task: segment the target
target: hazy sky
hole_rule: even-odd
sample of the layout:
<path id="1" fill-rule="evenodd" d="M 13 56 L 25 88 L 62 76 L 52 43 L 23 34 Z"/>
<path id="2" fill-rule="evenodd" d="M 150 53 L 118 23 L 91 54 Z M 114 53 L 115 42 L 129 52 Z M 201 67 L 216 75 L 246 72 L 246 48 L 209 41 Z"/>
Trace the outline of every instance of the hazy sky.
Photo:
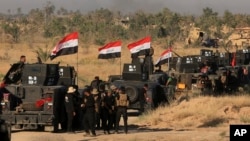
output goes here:
<path id="1" fill-rule="evenodd" d="M 51 1 L 57 8 L 63 7 L 70 10 L 75 10 L 79 9 L 80 11 L 85 12 L 97 9 L 102 7 L 105 8 L 113 9 L 117 11 L 121 11 L 125 13 L 131 13 L 139 10 L 143 10 L 149 12 L 157 12 L 161 10 L 165 7 L 169 8 L 172 11 L 178 12 L 183 14 L 187 13 L 188 14 L 200 14 L 203 8 L 208 7 L 212 8 L 215 12 L 223 13 L 226 9 L 234 13 L 244 13 L 250 14 L 250 0 L 0 0 L 0 13 L 7 13 L 8 9 L 10 9 L 12 13 L 16 13 L 18 7 L 22 8 L 22 12 L 27 13 L 30 9 L 41 8 L 46 5 L 47 1 Z"/>

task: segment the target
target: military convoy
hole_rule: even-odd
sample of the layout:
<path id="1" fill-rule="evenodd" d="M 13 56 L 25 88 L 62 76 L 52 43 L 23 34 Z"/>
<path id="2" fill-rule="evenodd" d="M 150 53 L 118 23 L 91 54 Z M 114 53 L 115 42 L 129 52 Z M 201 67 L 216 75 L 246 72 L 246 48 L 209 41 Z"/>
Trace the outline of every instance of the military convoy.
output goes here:
<path id="1" fill-rule="evenodd" d="M 1 104 L 0 108 L 2 112 L 0 118 L 1 131 L 6 132 L 6 138 L 10 138 L 10 125 L 14 125 L 19 128 L 26 129 L 42 129 L 46 126 L 52 126 L 54 121 L 55 107 L 63 107 L 63 102 L 55 102 L 64 98 L 62 94 L 61 96 L 59 91 L 69 85 L 76 85 L 76 74 L 73 66 L 61 66 L 58 64 L 27 64 L 17 63 L 12 65 L 4 78 L 4 87 L 1 87 L 1 96 L 0 94 Z M 144 84 L 148 84 L 149 88 L 147 92 L 148 97 L 146 103 L 144 106 L 145 111 L 158 107 L 161 103 L 168 103 L 167 88 L 165 85 L 168 78 L 168 74 L 164 72 L 153 72 L 154 65 L 153 65 L 151 56 L 146 56 L 144 57 L 134 58 L 130 64 L 124 64 L 123 71 L 121 76 L 111 76 L 109 83 L 118 87 L 121 86 L 125 86 L 126 92 L 129 96 L 131 102 L 129 108 L 139 110 L 142 108 L 140 102 L 142 94 L 143 95 L 142 91 Z M 186 85 L 187 89 L 191 90 L 194 83 L 196 83 L 202 66 L 205 61 L 210 68 L 209 75 L 216 75 L 218 80 L 219 72 L 221 67 L 226 68 L 227 66 L 231 66 L 231 62 L 234 57 L 236 57 L 236 65 L 241 66 L 248 65 L 250 61 L 250 50 L 247 49 L 236 51 L 235 55 L 232 53 L 224 53 L 214 52 L 211 50 L 201 50 L 200 55 L 196 55 L 170 58 L 169 69 L 178 75 L 178 82 Z M 234 71 L 237 67 L 233 67 Z"/>
<path id="2" fill-rule="evenodd" d="M 209 86 L 210 92 L 207 92 L 214 95 L 220 94 L 224 92 L 228 93 L 237 92 L 239 87 L 243 87 L 250 82 L 243 82 L 241 77 L 243 74 L 242 69 L 245 68 L 249 71 L 250 55 L 250 50 L 248 49 L 237 50 L 237 51 L 233 53 L 227 52 L 224 53 L 216 51 L 205 49 L 201 49 L 200 54 L 198 55 L 192 55 L 180 57 L 171 57 L 169 67 L 175 72 L 179 74 L 179 82 L 184 83 L 189 90 L 191 90 L 198 87 L 201 90 L 203 90 L 205 84 L 201 84 L 201 86 L 197 86 L 200 80 L 203 80 L 204 73 L 201 72 L 203 67 L 208 67 L 208 70 L 206 74 L 208 80 L 206 80 Z M 220 80 L 221 76 L 226 73 L 231 73 L 227 81 L 227 90 L 225 91 L 222 85 Z M 249 78 L 249 73 L 245 75 Z M 232 67 L 232 63 L 234 63 L 233 65 Z"/>
<path id="3" fill-rule="evenodd" d="M 64 98 L 63 95 L 57 94 L 58 90 L 67 85 L 74 85 L 76 77 L 74 67 L 68 66 L 59 66 L 59 64 L 27 64 L 17 63 L 13 64 L 7 73 L 4 78 L 4 85 L 7 85 L 1 88 L 1 108 L 2 114 L 0 115 L 2 119 L 13 125 L 14 125 L 18 128 L 27 129 L 43 129 L 43 127 L 53 125 L 54 111 L 53 111 L 55 102 L 60 96 Z M 57 96 L 57 98 L 54 97 Z M 55 106 L 61 106 L 57 105 Z"/>

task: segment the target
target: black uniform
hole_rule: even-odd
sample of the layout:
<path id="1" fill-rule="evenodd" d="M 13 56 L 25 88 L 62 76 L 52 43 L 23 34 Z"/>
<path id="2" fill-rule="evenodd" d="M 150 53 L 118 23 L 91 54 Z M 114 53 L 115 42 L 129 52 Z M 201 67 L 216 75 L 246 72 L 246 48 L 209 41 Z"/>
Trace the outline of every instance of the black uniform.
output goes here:
<path id="1" fill-rule="evenodd" d="M 105 134 L 107 131 L 108 135 L 110 132 L 109 132 L 112 127 L 112 125 L 114 122 L 114 116 L 115 112 L 114 109 L 115 103 L 115 99 L 111 94 L 110 96 L 106 95 L 103 99 L 102 117 L 102 123 L 104 124 L 102 124 L 104 131 Z"/>
<path id="2" fill-rule="evenodd" d="M 140 112 L 143 113 L 144 111 L 144 106 L 146 102 L 145 95 L 147 92 L 148 91 L 144 88 L 143 87 L 140 94 L 139 94 L 140 108 Z"/>
<path id="3" fill-rule="evenodd" d="M 78 91 L 76 91 L 73 95 L 74 107 L 75 111 L 75 115 L 73 119 L 73 129 L 76 130 L 81 130 L 81 123 L 80 125 L 82 118 L 81 118 L 82 116 L 82 111 L 80 106 L 82 101 L 82 98 L 81 100 L 80 95 Z"/>
<path id="4" fill-rule="evenodd" d="M 54 95 L 53 106 L 54 104 L 53 108 L 54 120 L 53 118 L 54 131 L 52 132 L 58 132 L 58 128 L 60 122 L 61 125 L 61 129 L 64 131 L 66 131 L 66 126 L 67 128 L 66 121 L 66 113 L 64 101 L 65 96 L 67 92 L 67 90 L 65 86 L 58 89 L 55 89 Z"/>
<path id="5" fill-rule="evenodd" d="M 96 90 L 100 91 L 99 87 L 101 82 L 102 82 L 102 79 L 101 81 L 97 75 L 94 80 L 90 83 L 91 88 L 94 89 L 98 89 Z"/>
<path id="6" fill-rule="evenodd" d="M 113 112 L 111 115 L 112 116 L 111 121 L 111 128 L 114 128 L 115 130 L 116 122 L 116 116 L 117 110 L 117 106 L 115 105 Z M 119 93 L 115 91 L 112 92 L 112 96 L 114 99 L 115 102 L 117 97 L 118 97 Z"/>
<path id="7" fill-rule="evenodd" d="M 96 104 L 94 98 L 95 97 L 91 94 L 92 95 L 86 96 L 84 98 L 83 103 L 85 108 L 84 119 L 84 124 L 85 132 L 88 133 L 89 133 L 89 129 L 90 130 L 92 135 L 96 135 L 95 130 L 95 108 Z"/>
<path id="8" fill-rule="evenodd" d="M 65 96 L 65 105 L 67 116 L 67 132 L 72 132 L 73 130 L 72 131 L 73 118 L 75 114 L 74 104 L 73 93 L 67 93 Z"/>
<path id="9" fill-rule="evenodd" d="M 124 132 L 126 133 L 128 132 L 127 123 L 128 117 L 127 113 L 127 109 L 129 102 L 129 98 L 127 94 L 119 94 L 116 99 L 117 112 L 116 115 L 116 123 L 115 132 L 118 133 L 120 119 L 122 114 L 124 122 Z"/>
<path id="10" fill-rule="evenodd" d="M 93 95 L 95 100 L 95 103 L 97 107 L 96 106 L 97 110 L 95 112 L 95 127 L 98 129 L 102 128 L 101 127 L 101 121 L 100 123 L 101 119 L 101 113 L 100 115 L 101 109 L 101 94 L 99 93 L 97 94 L 95 94 Z"/>

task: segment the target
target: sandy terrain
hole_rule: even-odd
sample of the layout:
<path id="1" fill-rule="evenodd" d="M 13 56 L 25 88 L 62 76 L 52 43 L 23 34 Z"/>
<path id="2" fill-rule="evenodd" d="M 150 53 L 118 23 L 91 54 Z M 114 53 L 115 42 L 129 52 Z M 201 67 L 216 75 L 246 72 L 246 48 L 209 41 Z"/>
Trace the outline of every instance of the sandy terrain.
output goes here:
<path id="1" fill-rule="evenodd" d="M 120 134 L 116 134 L 104 135 L 102 131 L 97 131 L 97 136 L 95 137 L 84 137 L 82 132 L 78 132 L 74 134 L 70 134 L 64 133 L 56 134 L 48 132 L 34 132 L 26 131 L 14 132 L 12 135 L 12 141 L 120 141 L 118 140 L 125 141 L 228 141 L 229 139 L 229 127 L 211 128 L 186 129 L 172 129 L 168 128 L 158 129 L 149 129 L 145 128 L 139 129 L 135 126 L 131 127 L 130 128 L 129 133 L 125 134 L 121 132 Z"/>
<path id="2" fill-rule="evenodd" d="M 120 134 L 116 134 L 104 135 L 103 131 L 99 130 L 96 137 L 84 137 L 82 132 L 78 132 L 74 134 L 62 133 L 39 132 L 37 131 L 20 131 L 14 130 L 12 136 L 12 141 L 120 141 L 118 140 L 125 141 L 229 141 L 229 128 L 231 124 L 250 124 L 250 108 L 249 95 L 241 96 L 208 97 L 195 97 L 187 101 L 183 101 L 180 103 L 174 103 L 169 106 L 162 106 L 155 110 L 151 111 L 144 115 L 136 117 L 137 116 L 130 116 L 128 121 L 129 125 L 129 134 L 124 134 L 121 130 Z M 122 119 L 121 124 L 122 126 L 123 120 Z"/>
<path id="3" fill-rule="evenodd" d="M 36 131 L 22 131 L 14 130 L 12 136 L 12 141 L 120 141 L 118 140 L 125 141 L 229 141 L 229 128 L 230 124 L 250 124 L 250 107 L 249 96 L 238 96 L 232 97 L 226 96 L 224 97 L 199 97 L 191 99 L 188 101 L 184 101 L 177 105 L 174 103 L 170 106 L 163 106 L 142 116 L 137 116 L 129 117 L 129 134 L 124 134 L 121 130 L 120 134 L 116 134 L 104 135 L 103 131 L 99 130 L 98 129 L 96 137 L 84 137 L 82 132 L 76 132 L 75 134 L 61 133 L 40 132 Z M 121 126 L 123 122 L 121 119 Z"/>

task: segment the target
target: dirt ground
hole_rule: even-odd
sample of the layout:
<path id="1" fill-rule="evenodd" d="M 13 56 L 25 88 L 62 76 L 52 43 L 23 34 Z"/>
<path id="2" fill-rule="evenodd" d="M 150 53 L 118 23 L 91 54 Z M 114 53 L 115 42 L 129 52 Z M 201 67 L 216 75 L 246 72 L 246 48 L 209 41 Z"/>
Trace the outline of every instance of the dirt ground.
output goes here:
<path id="1" fill-rule="evenodd" d="M 121 130 L 119 134 L 114 134 L 106 135 L 100 130 L 97 131 L 97 137 L 84 137 L 82 132 L 76 132 L 75 134 L 61 133 L 40 132 L 36 131 L 20 131 L 14 130 L 12 134 L 12 141 L 117 141 L 121 140 L 122 141 L 229 141 L 229 127 L 206 128 L 181 129 L 176 128 L 176 129 L 165 127 L 167 128 L 160 128 L 158 129 L 145 126 L 139 126 L 135 124 L 129 126 L 129 134 L 124 134 Z M 133 117 L 128 119 L 130 123 L 138 119 L 138 117 Z"/>
<path id="2" fill-rule="evenodd" d="M 84 138 L 83 133 L 69 134 L 65 133 L 59 134 L 55 134 L 47 132 L 29 132 L 25 131 L 13 133 L 12 136 L 12 141 L 120 141 L 118 140 L 125 141 L 229 141 L 229 136 L 223 134 L 228 130 L 225 128 L 221 129 L 205 129 L 181 131 L 172 130 L 174 131 L 161 130 L 157 131 L 149 130 L 148 131 L 134 130 L 130 131 L 129 134 L 115 134 L 105 135 L 101 132 L 97 132 L 97 136 L 95 137 L 85 137 Z"/>

